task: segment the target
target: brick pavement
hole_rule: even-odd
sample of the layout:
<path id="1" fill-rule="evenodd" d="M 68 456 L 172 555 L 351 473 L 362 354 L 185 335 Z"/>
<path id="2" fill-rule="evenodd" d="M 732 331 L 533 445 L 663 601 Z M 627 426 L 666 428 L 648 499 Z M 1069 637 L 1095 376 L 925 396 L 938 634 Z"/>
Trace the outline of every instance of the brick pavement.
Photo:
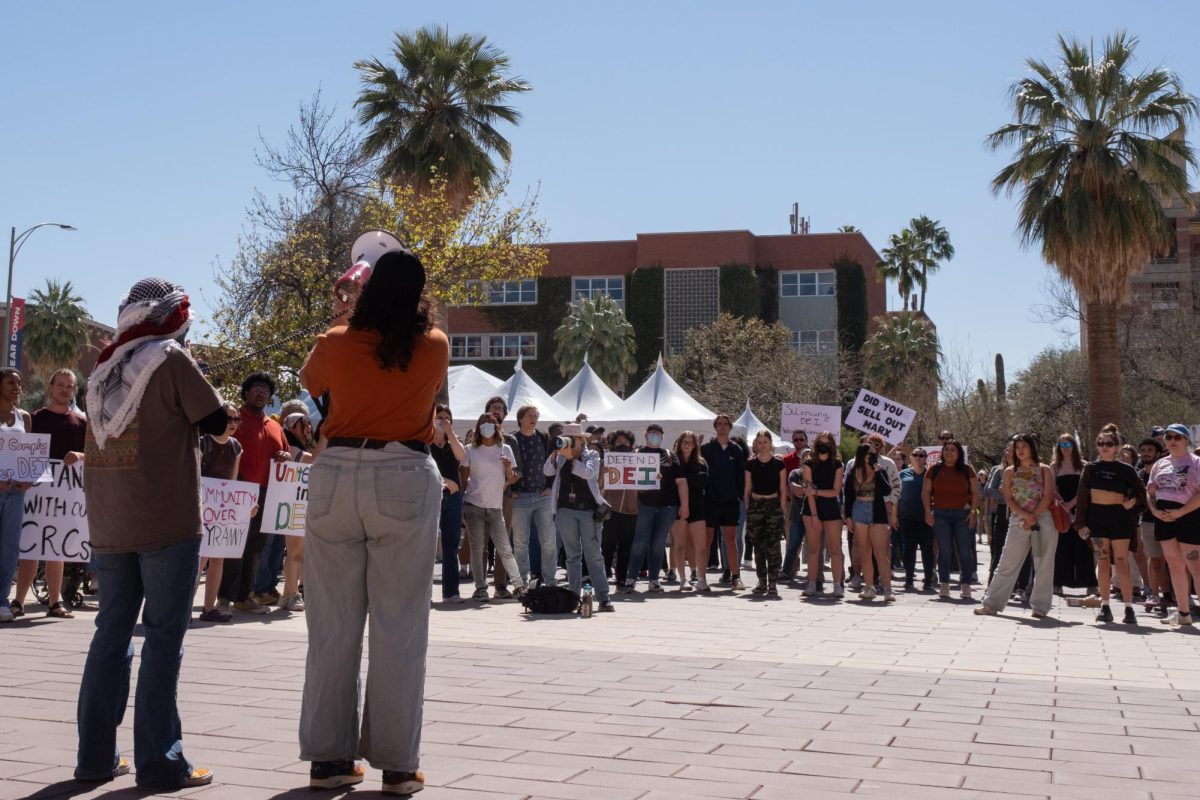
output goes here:
<path id="1" fill-rule="evenodd" d="M 650 800 L 721 798 L 848 800 L 882 795 L 927 800 L 1030 798 L 1106 800 L 1180 800 L 1197 797 L 1200 706 L 1200 637 L 1164 628 L 1148 615 L 1138 627 L 1094 627 L 1091 610 L 1056 605 L 1052 621 L 1035 621 L 1017 608 L 1000 618 L 975 617 L 972 604 L 904 593 L 895 605 L 803 601 L 789 588 L 779 602 L 732 596 L 666 595 L 619 598 L 617 613 L 591 618 L 525 618 L 514 603 L 438 607 L 433 613 L 423 753 L 428 800 L 519 798 Z M 216 769 L 215 785 L 177 794 L 206 800 L 313 797 L 306 785 L 307 765 L 297 760 L 296 731 L 306 643 L 303 614 L 274 613 L 268 617 L 241 617 L 232 625 L 196 627 L 189 633 L 180 694 L 187 752 L 196 764 Z M 87 612 L 72 621 L 26 619 L 0 629 L 6 689 L 0 704 L 0 798 L 138 798 L 131 776 L 93 790 L 69 782 L 74 756 L 76 691 L 91 627 Z M 372 770 L 356 797 L 377 796 L 379 772 Z M 121 733 L 122 747 L 130 750 L 132 710 Z"/>

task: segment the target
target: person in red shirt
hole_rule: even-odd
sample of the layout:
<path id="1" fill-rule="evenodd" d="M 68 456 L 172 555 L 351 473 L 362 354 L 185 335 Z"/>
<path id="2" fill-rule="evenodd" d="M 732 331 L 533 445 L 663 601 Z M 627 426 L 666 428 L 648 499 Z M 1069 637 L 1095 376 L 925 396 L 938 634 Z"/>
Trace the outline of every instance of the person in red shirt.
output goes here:
<path id="1" fill-rule="evenodd" d="M 241 389 L 243 404 L 239 412 L 240 422 L 235 437 L 243 448 L 238 473 L 238 480 L 256 483 L 260 486 L 259 511 L 251 521 L 241 559 L 226 559 L 219 592 L 221 612 L 228 613 L 230 608 L 237 611 L 256 614 L 269 613 L 270 607 L 255 602 L 250 596 L 267 534 L 261 532 L 262 516 L 267 486 L 273 462 L 290 460 L 290 451 L 282 427 L 264 412 L 276 390 L 274 379 L 265 373 L 253 373 L 243 381 Z"/>

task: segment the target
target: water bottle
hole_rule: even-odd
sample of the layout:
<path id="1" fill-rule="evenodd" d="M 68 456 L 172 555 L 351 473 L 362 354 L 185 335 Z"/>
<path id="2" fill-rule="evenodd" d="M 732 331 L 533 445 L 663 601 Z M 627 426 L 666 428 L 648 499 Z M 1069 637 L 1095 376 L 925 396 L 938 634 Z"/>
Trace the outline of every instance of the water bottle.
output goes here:
<path id="1" fill-rule="evenodd" d="M 593 588 L 589 580 L 583 587 L 583 595 L 580 608 L 581 617 L 586 618 L 592 617 L 593 611 Z"/>

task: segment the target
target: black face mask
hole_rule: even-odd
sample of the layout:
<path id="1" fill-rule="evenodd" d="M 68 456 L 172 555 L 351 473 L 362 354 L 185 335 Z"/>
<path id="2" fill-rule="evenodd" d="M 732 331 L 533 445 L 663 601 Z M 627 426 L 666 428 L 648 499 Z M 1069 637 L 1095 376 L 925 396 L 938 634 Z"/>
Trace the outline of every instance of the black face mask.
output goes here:
<path id="1" fill-rule="evenodd" d="M 612 450 L 616 452 L 631 452 L 633 448 L 629 445 L 622 444 L 620 445 L 616 445 L 612 447 Z"/>
<path id="2" fill-rule="evenodd" d="M 831 450 L 830 444 L 823 442 L 817 444 L 815 448 L 818 453 L 823 454 L 828 454 Z"/>

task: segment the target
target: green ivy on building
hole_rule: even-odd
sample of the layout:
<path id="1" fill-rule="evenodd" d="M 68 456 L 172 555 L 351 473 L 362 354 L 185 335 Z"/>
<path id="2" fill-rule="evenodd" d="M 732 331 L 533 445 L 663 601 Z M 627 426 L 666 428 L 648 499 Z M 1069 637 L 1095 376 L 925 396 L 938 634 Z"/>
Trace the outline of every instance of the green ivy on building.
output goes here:
<path id="1" fill-rule="evenodd" d="M 558 391 L 568 381 L 559 372 L 554 356 L 555 345 L 554 332 L 568 313 L 571 299 L 571 277 L 542 277 L 537 279 L 538 302 L 534 305 L 512 306 L 496 305 L 479 308 L 489 318 L 497 331 L 537 333 L 537 358 L 523 361 L 523 367 L 536 383 L 550 393 Z M 516 360 L 479 360 L 469 363 L 505 381 L 513 374 Z"/>
<path id="2" fill-rule="evenodd" d="M 664 346 L 664 271 L 662 267 L 637 268 L 630 276 L 626 300 L 626 317 L 634 327 L 636 340 L 636 359 L 639 371 L 630 378 L 629 386 L 635 386 L 653 368 Z"/>

